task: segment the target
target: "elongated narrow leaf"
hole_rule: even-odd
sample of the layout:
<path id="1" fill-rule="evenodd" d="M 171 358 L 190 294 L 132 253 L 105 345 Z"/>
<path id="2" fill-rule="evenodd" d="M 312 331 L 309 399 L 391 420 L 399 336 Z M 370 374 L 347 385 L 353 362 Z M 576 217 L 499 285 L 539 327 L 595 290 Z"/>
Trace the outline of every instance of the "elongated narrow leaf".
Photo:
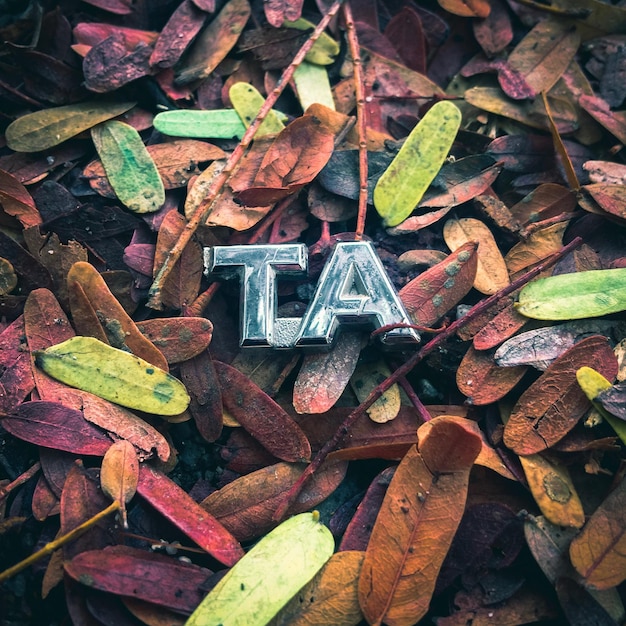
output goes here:
<path id="1" fill-rule="evenodd" d="M 300 461 L 307 460 L 311 453 L 310 445 L 304 433 L 292 418 L 273 400 L 244 375 L 232 366 L 214 361 L 222 392 L 223 405 L 233 417 L 267 450 L 279 459 L 287 461 Z"/>
<path id="2" fill-rule="evenodd" d="M 535 319 L 552 320 L 567 320 L 597 317 L 621 311 L 626 309 L 626 267 L 616 269 L 596 270 L 557 275 L 533 281 L 524 287 L 520 292 L 517 310 L 524 315 Z"/>
<path id="3" fill-rule="evenodd" d="M 410 626 L 417 623 L 427 611 L 440 567 L 452 541 L 464 510 L 470 469 L 481 448 L 480 438 L 456 423 L 443 420 L 431 427 L 427 433 L 418 432 L 421 446 L 412 448 L 401 461 L 388 488 L 368 545 L 359 582 L 359 599 L 362 611 L 370 624 L 388 624 L 392 626 Z"/>
<path id="4" fill-rule="evenodd" d="M 81 412 L 58 403 L 45 401 L 30 401 L 22 404 L 12 413 L 0 419 L 1 426 L 15 436 L 31 443 L 77 454 L 103 456 L 113 442 L 99 429 L 85 420 Z"/>
<path id="5" fill-rule="evenodd" d="M 237 562 L 243 555 L 243 550 L 237 541 L 215 518 L 199 505 L 180 487 L 164 474 L 143 464 L 140 468 L 137 492 L 166 518 L 207 552 L 225 565 L 230 566 Z"/>
<path id="6" fill-rule="evenodd" d="M 167 111 L 159 113 L 154 117 L 154 125 L 155 129 L 166 135 L 182 137 L 228 139 L 242 138 L 246 128 L 237 112 L 233 109 L 218 109 L 206 111 L 190 110 Z"/>
<path id="7" fill-rule="evenodd" d="M 169 557 L 123 546 L 117 546 L 103 550 L 91 550 L 80 553 L 71 560 L 65 563 L 65 571 L 75 580 L 92 588 L 118 595 L 141 599 L 165 607 L 190 614 L 203 596 L 202 586 L 211 572 L 204 568 Z"/>
<path id="8" fill-rule="evenodd" d="M 92 137 L 112 188 L 121 202 L 135 213 L 147 213 L 156 211 L 165 203 L 165 192 L 162 180 L 154 162 L 147 151 L 138 132 L 128 124 L 116 121 L 109 121 L 92 129 Z"/>
<path id="9" fill-rule="evenodd" d="M 443 101 L 434 105 L 408 136 L 399 152 L 377 183 L 373 194 L 374 206 L 385 222 L 386 226 L 396 226 L 409 216 L 438 172 L 448 154 L 460 125 L 461 113 L 455 105 L 448 101 Z"/>
<path id="10" fill-rule="evenodd" d="M 287 520 L 267 535 L 248 552 L 238 563 L 234 565 L 200 604 L 185 626 L 217 626 L 225 623 L 231 626 L 263 626 L 315 575 L 332 555 L 334 548 L 334 540 L 329 530 L 319 522 L 319 515 L 315 513 L 302 513 Z"/>
<path id="11" fill-rule="evenodd" d="M 37 152 L 57 145 L 102 122 L 122 114 L 131 109 L 134 103 L 104 103 L 86 102 L 77 104 L 45 109 L 20 117 L 8 126 L 6 132 L 7 143 L 11 149 L 20 152 Z"/>
<path id="12" fill-rule="evenodd" d="M 175 415 L 184 411 L 189 403 L 189 397 L 183 384 L 171 375 L 130 353 L 111 347 L 91 337 L 74 337 L 35 354 L 37 366 L 55 379 L 126 407 L 160 415 Z"/>

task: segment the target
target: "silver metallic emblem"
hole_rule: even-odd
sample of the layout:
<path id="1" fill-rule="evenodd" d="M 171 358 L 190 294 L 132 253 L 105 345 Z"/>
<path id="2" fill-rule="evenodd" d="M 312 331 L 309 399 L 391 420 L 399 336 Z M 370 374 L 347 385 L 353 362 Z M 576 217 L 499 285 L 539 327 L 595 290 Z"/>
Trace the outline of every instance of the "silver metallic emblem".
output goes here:
<path id="1" fill-rule="evenodd" d="M 410 319 L 371 243 L 367 242 L 339 242 L 335 246 L 323 270 L 312 299 L 303 318 L 277 318 L 276 277 L 301 277 L 307 274 L 307 250 L 304 244 L 217 246 L 205 249 L 205 272 L 226 278 L 239 276 L 241 289 L 240 315 L 241 331 L 240 344 L 245 347 L 302 348 L 314 347 L 325 348 L 331 346 L 339 326 L 346 324 L 374 329 L 396 324 L 411 324 Z M 419 332 L 410 328 L 395 328 L 381 335 L 384 344 L 414 343 L 420 341 Z"/>

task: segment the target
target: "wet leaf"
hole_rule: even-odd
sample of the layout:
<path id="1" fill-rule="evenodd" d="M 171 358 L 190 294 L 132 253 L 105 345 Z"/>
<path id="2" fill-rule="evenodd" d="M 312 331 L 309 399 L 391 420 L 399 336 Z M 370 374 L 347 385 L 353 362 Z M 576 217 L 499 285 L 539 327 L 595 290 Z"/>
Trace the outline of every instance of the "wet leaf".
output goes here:
<path id="1" fill-rule="evenodd" d="M 568 527 L 581 528 L 586 520 L 583 507 L 567 468 L 559 462 L 550 460 L 539 454 L 533 454 L 519 457 L 532 495 L 541 511 L 548 521 L 562 527 Z"/>
<path id="2" fill-rule="evenodd" d="M 478 246 L 477 242 L 468 242 L 456 250 L 443 261 L 425 271 L 407 284 L 399 292 L 399 296 L 415 323 L 425 326 L 430 326 L 439 319 L 470 291 L 476 274 L 477 262 L 477 256 L 476 251 Z"/>
<path id="3" fill-rule="evenodd" d="M 121 405 L 159 415 L 175 415 L 185 410 L 189 403 L 189 397 L 182 383 L 164 371 L 129 353 L 109 346 L 91 337 L 75 337 L 42 351 L 38 351 L 35 356 L 37 366 L 55 379 Z"/>
<path id="4" fill-rule="evenodd" d="M 618 486 L 610 493 L 589 519 L 578 536 L 574 538 L 570 546 L 570 560 L 578 572 L 585 579 L 585 584 L 594 589 L 606 589 L 616 586 L 626 578 L 626 564 L 624 554 L 624 545 L 626 541 L 626 482 L 622 479 Z"/>
<path id="5" fill-rule="evenodd" d="M 262 468 L 239 478 L 211 494 L 201 502 L 201 506 L 209 512 L 240 541 L 245 541 L 261 536 L 276 526 L 277 522 L 272 518 L 282 496 L 302 474 L 305 467 L 301 464 L 289 464 L 282 462 Z M 344 478 L 347 468 L 347 462 L 327 462 L 308 480 L 305 487 L 294 504 L 288 509 L 288 516 L 310 510 L 332 494 Z"/>
<path id="6" fill-rule="evenodd" d="M 110 121 L 92 128 L 92 137 L 110 183 L 120 201 L 132 211 L 138 213 L 150 213 L 158 210 L 165 203 L 165 194 L 163 184 L 155 164 L 145 147 L 141 138 L 137 131 L 127 124 L 116 121 Z"/>
<path id="7" fill-rule="evenodd" d="M 373 193 L 374 205 L 387 226 L 396 226 L 409 216 L 438 172 L 447 156 L 460 124 L 460 112 L 456 106 L 450 102 L 444 101 L 434 105 L 407 138 L 397 155 L 377 183 Z"/>
<path id="8" fill-rule="evenodd" d="M 196 543 L 204 550 L 225 565 L 230 566 L 237 562 L 243 555 L 243 550 L 234 537 L 211 515 L 191 498 L 183 489 L 162 473 L 143 464 L 140 468 L 139 479 L 137 489 L 138 493 L 167 519 Z"/>
<path id="9" fill-rule="evenodd" d="M 82 412 L 64 406 L 56 402 L 40 401 L 24 402 L 10 414 L 1 418 L 0 423 L 5 430 L 17 437 L 34 444 L 74 453 L 98 456 L 103 456 L 113 442 L 102 431 L 85 420 Z"/>
<path id="10" fill-rule="evenodd" d="M 208 77 L 235 45 L 250 16 L 250 6 L 247 0 L 229 0 L 224 6 L 219 13 L 194 41 L 186 56 L 176 68 L 176 84 L 185 84 Z"/>
<path id="11" fill-rule="evenodd" d="M 199 605 L 187 622 L 187 626 L 206 626 L 227 623 L 234 625 L 251 626 L 266 624 L 321 568 L 334 552 L 334 541 L 329 530 L 319 522 L 319 514 L 303 513 L 289 519 L 273 530 L 260 541 L 234 566 L 225 575 Z"/>
<path id="12" fill-rule="evenodd" d="M 310 445 L 305 435 L 293 419 L 273 400 L 246 377 L 233 367 L 221 362 L 214 361 L 222 392 L 224 407 L 265 449 L 281 460 L 297 462 L 309 459 L 311 452 Z"/>
<path id="13" fill-rule="evenodd" d="M 493 235 L 487 226 L 482 222 L 473 218 L 449 219 L 444 225 L 443 234 L 447 245 L 453 252 L 465 244 L 472 241 L 478 242 L 477 254 L 477 268 L 473 286 L 483 294 L 490 295 L 495 293 L 510 283 L 506 264 L 500 252 Z"/>
<path id="14" fill-rule="evenodd" d="M 429 606 L 437 575 L 463 513 L 470 469 L 480 450 L 480 439 L 460 425 L 443 420 L 433 427 L 423 438 L 420 434 L 419 452 L 417 447 L 411 449 L 400 463 L 388 488 L 368 545 L 359 582 L 359 603 L 368 623 L 414 624 L 425 614 Z"/>
<path id="15" fill-rule="evenodd" d="M 504 443 L 517 454 L 526 455 L 543 451 L 561 439 L 572 429 L 589 406 L 576 380 L 576 371 L 583 366 L 594 366 L 604 375 L 613 379 L 617 372 L 617 363 L 606 337 L 592 336 L 580 342 L 556 359 L 543 375 L 524 392 L 514 407 L 504 431 Z"/>
<path id="16" fill-rule="evenodd" d="M 240 118 L 246 128 L 250 125 L 265 102 L 264 98 L 254 86 L 243 82 L 237 82 L 230 87 L 229 94 L 229 98 L 233 106 Z M 261 137 L 267 135 L 275 135 L 281 132 L 285 127 L 283 123 L 275 111 L 270 111 L 261 125 L 258 130 L 256 136 Z"/>
<path id="17" fill-rule="evenodd" d="M 558 275 L 535 280 L 524 287 L 520 293 L 517 308 L 518 312 L 534 319 L 559 320 L 568 320 L 602 316 L 626 309 L 626 268 L 597 270 Z"/>
<path id="18" fill-rule="evenodd" d="M 333 555 L 313 579 L 298 592 L 286 606 L 269 622 L 267 626 L 321 626 L 329 623 L 335 626 L 357 626 L 363 618 L 358 602 L 357 586 L 364 553 L 359 551 L 344 551 Z"/>
<path id="19" fill-rule="evenodd" d="M 57 145 L 100 123 L 122 114 L 131 109 L 135 103 L 104 103 L 87 102 L 43 110 L 20 117 L 9 125 L 6 130 L 6 138 L 8 146 L 17 152 L 37 152 Z"/>
<path id="20" fill-rule="evenodd" d="M 211 574 L 210 570 L 169 557 L 124 546 L 117 546 L 113 549 L 95 550 L 86 551 L 77 555 L 70 561 L 65 562 L 65 572 L 77 581 L 89 587 L 124 597 L 138 598 L 155 604 L 188 614 L 192 612 L 203 596 L 203 585 L 207 578 Z"/>
<path id="21" fill-rule="evenodd" d="M 103 492 L 113 500 L 120 502 L 124 528 L 128 527 L 126 519 L 126 506 L 135 495 L 139 476 L 139 462 L 134 448 L 130 442 L 121 440 L 114 443 L 107 451 L 103 459 L 101 467 L 101 484 Z"/>

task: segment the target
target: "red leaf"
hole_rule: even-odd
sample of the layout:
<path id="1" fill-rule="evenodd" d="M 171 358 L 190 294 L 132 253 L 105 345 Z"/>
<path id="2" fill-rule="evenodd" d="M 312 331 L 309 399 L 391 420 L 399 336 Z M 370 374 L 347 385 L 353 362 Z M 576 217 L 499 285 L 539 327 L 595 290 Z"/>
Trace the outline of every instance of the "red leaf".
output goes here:
<path id="1" fill-rule="evenodd" d="M 200 506 L 180 487 L 165 475 L 143 464 L 140 469 L 139 480 L 137 491 L 145 499 L 167 519 L 216 559 L 228 566 L 232 566 L 244 553 L 238 542 L 216 519 Z"/>

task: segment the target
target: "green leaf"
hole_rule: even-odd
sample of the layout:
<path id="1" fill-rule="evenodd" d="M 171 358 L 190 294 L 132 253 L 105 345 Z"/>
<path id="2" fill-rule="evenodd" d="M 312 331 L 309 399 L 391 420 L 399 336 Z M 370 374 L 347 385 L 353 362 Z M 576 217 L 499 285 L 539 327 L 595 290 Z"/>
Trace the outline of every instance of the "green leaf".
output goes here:
<path id="1" fill-rule="evenodd" d="M 229 97 L 233 106 L 246 128 L 250 125 L 263 105 L 265 100 L 258 90 L 253 86 L 247 83 L 241 82 L 236 82 L 230 88 L 229 93 Z M 256 136 L 273 135 L 277 134 L 284 129 L 284 125 L 278 116 L 276 112 L 271 110 L 257 131 Z"/>
<path id="2" fill-rule="evenodd" d="M 131 353 L 114 348 L 92 337 L 76 336 L 46 349 L 34 353 L 36 365 L 50 376 L 68 385 L 82 390 L 123 406 L 158 415 L 178 415 L 186 409 L 190 400 L 184 385 L 176 378 Z"/>
<path id="3" fill-rule="evenodd" d="M 165 201 L 164 185 L 154 162 L 146 149 L 138 132 L 128 124 L 116 121 L 110 121 L 95 127 L 91 131 L 93 140 L 110 184 L 121 202 L 135 213 L 147 213 L 157 211 Z"/>
<path id="4" fill-rule="evenodd" d="M 236 138 L 241 139 L 246 129 L 237 112 L 233 109 L 203 110 L 182 110 L 161 112 L 156 115 L 153 122 L 155 129 L 166 135 L 181 137 L 228 139 Z"/>
<path id="5" fill-rule="evenodd" d="M 595 270 L 565 274 L 539 279 L 528 284 L 521 290 L 516 307 L 518 312 L 530 318 L 544 320 L 570 320 L 601 316 L 621 311 L 626 309 L 626 268 Z"/>
<path id="6" fill-rule="evenodd" d="M 17 152 L 34 152 L 48 149 L 59 144 L 100 123 L 124 113 L 133 107 L 134 103 L 127 102 L 115 103 L 105 103 L 86 102 L 82 103 L 46 109 L 22 116 L 17 119 L 6 128 L 6 139 L 8 147 Z"/>
<path id="7" fill-rule="evenodd" d="M 319 65 L 329 65 L 333 63 L 340 50 L 339 44 L 331 37 L 326 33 L 322 33 L 309 52 L 305 55 L 305 61 Z M 303 18 L 293 21 L 286 21 L 282 24 L 285 27 L 303 31 L 314 30 L 316 25 Z"/>
<path id="8" fill-rule="evenodd" d="M 204 599 L 186 622 L 186 626 L 263 626 L 307 583 L 312 579 L 333 554 L 334 540 L 329 530 L 321 524 L 317 513 L 303 513 L 285 521 L 267 535 L 233 566 Z"/>
<path id="9" fill-rule="evenodd" d="M 611 426 L 622 442 L 626 444 L 626 422 L 611 414 L 595 400 L 600 393 L 612 387 L 611 382 L 598 372 L 592 368 L 584 366 L 577 370 L 576 375 L 578 383 L 585 394 L 598 412 Z"/>
<path id="10" fill-rule="evenodd" d="M 334 111 L 335 109 L 335 104 L 326 68 L 305 61 L 296 68 L 293 78 L 296 86 L 298 99 L 304 112 L 312 104 L 316 103 L 321 104 Z"/>
<path id="11" fill-rule="evenodd" d="M 424 193 L 439 171 L 454 141 L 461 122 L 461 114 L 457 106 L 447 100 L 434 105 L 411 132 L 396 156 L 378 181 L 373 193 L 374 206 L 384 220 L 387 227 L 396 226 L 406 219 L 420 201 Z"/>

